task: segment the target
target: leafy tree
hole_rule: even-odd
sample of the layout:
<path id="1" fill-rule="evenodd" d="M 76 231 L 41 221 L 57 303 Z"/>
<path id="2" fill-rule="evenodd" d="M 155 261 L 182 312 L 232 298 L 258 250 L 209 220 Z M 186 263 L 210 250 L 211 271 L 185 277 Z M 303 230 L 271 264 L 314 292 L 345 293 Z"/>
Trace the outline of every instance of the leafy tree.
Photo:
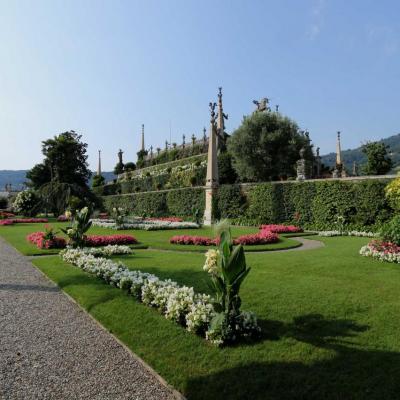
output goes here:
<path id="1" fill-rule="evenodd" d="M 95 175 L 93 178 L 92 183 L 92 187 L 96 187 L 103 186 L 105 182 L 105 180 L 104 176 L 100 175 Z"/>
<path id="2" fill-rule="evenodd" d="M 88 181 L 91 175 L 87 161 L 87 144 L 81 141 L 82 136 L 73 131 L 67 131 L 42 142 L 42 152 L 44 156 L 43 162 L 34 166 L 26 175 L 30 180 L 29 185 L 37 190 L 41 198 L 42 208 L 49 210 L 56 214 L 63 213 L 68 202 L 70 196 L 75 195 L 88 204 L 96 203 L 96 198 L 90 190 L 88 186 Z"/>
<path id="3" fill-rule="evenodd" d="M 49 165 L 45 165 L 45 163 L 40 163 L 35 165 L 32 169 L 27 172 L 26 175 L 27 179 L 29 179 L 28 186 L 29 186 L 35 189 L 38 189 L 45 184 L 51 181 L 51 174 L 50 167 Z"/>
<path id="4" fill-rule="evenodd" d="M 392 169 L 393 165 L 392 159 L 388 156 L 388 152 L 389 146 L 388 146 L 381 142 L 368 142 L 362 146 L 362 151 L 367 157 L 367 163 L 364 167 L 363 170 L 366 175 L 383 175 L 387 173 Z"/>
<path id="5" fill-rule="evenodd" d="M 299 153 L 302 148 L 305 148 L 304 158 L 309 161 L 313 161 L 312 146 L 307 136 L 302 133 L 296 123 L 288 118 L 278 113 L 268 112 L 257 112 L 249 116 L 244 118 L 242 124 L 232 135 L 228 140 L 228 151 L 233 155 L 233 165 L 239 176 L 242 181 L 257 181 L 274 180 L 287 177 L 294 176 L 296 171 L 296 161 L 300 158 Z"/>
<path id="6" fill-rule="evenodd" d="M 72 131 L 68 131 L 60 134 L 51 139 L 46 140 L 42 142 L 42 152 L 45 157 L 44 161 L 40 164 L 38 164 L 28 171 L 27 176 L 30 180 L 30 184 L 35 188 L 39 188 L 44 184 L 53 181 L 78 185 L 85 188 L 92 172 L 88 169 L 87 157 L 87 144 L 80 141 L 82 136 Z"/>

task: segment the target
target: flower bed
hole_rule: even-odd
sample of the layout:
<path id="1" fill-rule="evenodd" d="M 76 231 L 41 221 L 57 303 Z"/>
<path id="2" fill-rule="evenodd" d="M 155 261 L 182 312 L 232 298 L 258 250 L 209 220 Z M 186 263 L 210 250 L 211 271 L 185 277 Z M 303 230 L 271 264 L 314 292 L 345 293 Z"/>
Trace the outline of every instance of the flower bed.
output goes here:
<path id="1" fill-rule="evenodd" d="M 335 230 L 331 231 L 324 231 L 318 232 L 318 236 L 324 237 L 345 236 L 367 237 L 378 237 L 379 235 L 378 233 L 359 231 L 342 231 Z"/>
<path id="2" fill-rule="evenodd" d="M 292 225 L 282 225 L 271 224 L 267 225 L 261 225 L 259 229 L 269 231 L 273 233 L 299 233 L 304 231 L 299 227 Z"/>
<path id="3" fill-rule="evenodd" d="M 128 235 L 124 235 L 107 235 L 103 236 L 97 235 L 88 235 L 85 239 L 85 245 L 90 247 L 94 247 L 110 245 L 123 245 L 134 244 L 139 243 L 134 236 Z"/>
<path id="4" fill-rule="evenodd" d="M 117 263 L 105 258 L 97 258 L 81 249 L 68 249 L 59 253 L 64 261 L 100 278 L 111 285 L 126 291 L 137 300 L 148 306 L 155 308 L 168 319 L 182 325 L 190 332 L 196 333 L 218 345 L 223 344 L 221 340 L 214 340 L 210 323 L 216 313 L 213 304 L 213 300 L 209 295 L 195 293 L 193 287 L 179 286 L 176 282 L 169 280 L 162 280 L 153 274 L 130 270 L 120 262 Z M 261 331 L 257 324 L 257 319 L 253 313 L 241 312 L 237 319 L 237 330 L 244 337 L 251 336 L 253 332 Z"/>
<path id="5" fill-rule="evenodd" d="M 234 244 L 251 245 L 260 245 L 264 244 L 275 243 L 279 241 L 279 237 L 278 234 L 267 230 L 261 230 L 261 231 L 255 234 L 249 234 L 240 236 L 237 238 L 233 240 Z"/>
<path id="6" fill-rule="evenodd" d="M 60 215 L 59 217 L 58 215 L 57 221 L 60 222 L 65 222 L 70 221 L 70 217 L 69 219 L 66 215 Z"/>
<path id="7" fill-rule="evenodd" d="M 4 219 L 0 221 L 1 225 L 10 225 L 18 223 L 47 223 L 48 221 L 48 219 L 44 218 L 14 218 L 10 219 Z"/>
<path id="8" fill-rule="evenodd" d="M 40 249 L 66 248 L 66 241 L 64 238 L 56 237 L 52 238 L 54 239 L 45 239 L 45 233 L 43 232 L 35 232 L 28 235 L 27 236 L 27 240 L 35 245 Z"/>
<path id="9" fill-rule="evenodd" d="M 217 239 L 201 236 L 182 235 L 178 235 L 170 238 L 170 243 L 173 244 L 190 245 L 211 246 L 217 245 Z"/>
<path id="10" fill-rule="evenodd" d="M 145 221 L 158 221 L 175 222 L 183 222 L 183 219 L 178 217 L 157 217 L 152 218 L 146 218 Z"/>
<path id="11" fill-rule="evenodd" d="M 103 220 L 99 219 L 92 219 L 91 221 L 93 226 L 95 226 L 112 229 L 119 230 L 135 229 L 148 231 L 155 230 L 163 230 L 186 229 L 195 229 L 199 228 L 199 225 L 193 222 L 184 222 L 164 220 L 155 219 L 153 220 L 128 220 L 122 224 L 118 224 L 112 219 Z"/>
<path id="12" fill-rule="evenodd" d="M 360 255 L 368 257 L 372 257 L 377 259 L 381 261 L 396 263 L 400 263 L 400 247 L 393 243 L 389 242 L 385 242 L 374 240 L 369 243 L 368 245 L 364 246 L 360 249 Z"/>
<path id="13" fill-rule="evenodd" d="M 4 226 L 13 225 L 13 220 L 9 219 L 1 219 L 0 222 L 0 226 Z"/>
<path id="14" fill-rule="evenodd" d="M 235 245 L 239 244 L 246 245 L 259 245 L 264 244 L 275 243 L 279 241 L 279 236 L 275 233 L 268 231 L 263 230 L 255 234 L 242 235 L 232 241 Z M 173 244 L 189 245 L 212 246 L 219 245 L 219 239 L 215 239 L 207 237 L 200 236 L 182 235 L 177 235 L 170 238 L 170 243 Z"/>
<path id="15" fill-rule="evenodd" d="M 6 212 L 4 211 L 0 211 L 0 219 L 7 219 L 11 218 L 15 216 L 13 213 Z"/>

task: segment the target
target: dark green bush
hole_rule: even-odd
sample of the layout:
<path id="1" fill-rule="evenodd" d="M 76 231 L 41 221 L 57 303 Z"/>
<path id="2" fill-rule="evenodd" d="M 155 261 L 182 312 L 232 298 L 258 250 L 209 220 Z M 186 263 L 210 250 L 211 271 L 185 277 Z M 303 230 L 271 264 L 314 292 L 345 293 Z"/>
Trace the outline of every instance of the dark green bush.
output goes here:
<path id="1" fill-rule="evenodd" d="M 187 188 L 185 189 L 175 190 L 167 192 L 167 208 L 169 215 L 178 216 L 192 216 L 193 212 L 193 209 L 198 209 L 200 214 L 203 215 L 205 206 L 205 196 L 203 188 Z"/>
<path id="2" fill-rule="evenodd" d="M 227 185 L 220 187 L 217 193 L 216 200 L 216 209 L 214 214 L 217 219 L 224 218 L 236 218 L 244 213 L 246 202 L 246 198 L 242 192 L 239 185 Z"/>
<path id="3" fill-rule="evenodd" d="M 8 205 L 8 199 L 5 197 L 1 196 L 0 199 L 0 209 L 6 209 Z"/>

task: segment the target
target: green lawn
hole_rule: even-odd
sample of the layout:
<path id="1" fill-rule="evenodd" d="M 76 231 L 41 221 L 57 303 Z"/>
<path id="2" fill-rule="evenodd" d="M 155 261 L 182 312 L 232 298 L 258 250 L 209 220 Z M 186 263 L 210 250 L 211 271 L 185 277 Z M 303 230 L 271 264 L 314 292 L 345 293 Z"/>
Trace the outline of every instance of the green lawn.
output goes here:
<path id="1" fill-rule="evenodd" d="M 282 253 L 249 253 L 246 258 L 252 269 L 242 291 L 243 309 L 257 312 L 263 331 L 262 337 L 258 342 L 219 349 L 164 318 L 155 311 L 138 303 L 131 297 L 76 268 L 63 263 L 57 256 L 35 259 L 34 263 L 104 325 L 154 368 L 171 384 L 192 399 L 399 399 L 400 377 L 400 266 L 376 261 L 358 256 L 358 249 L 369 239 L 346 237 L 342 238 L 317 238 L 326 243 L 326 247 L 316 250 Z M 195 253 L 137 250 L 133 256 L 119 257 L 131 268 L 151 272 L 163 278 L 171 278 L 182 284 L 193 285 L 197 291 L 208 291 L 205 274 L 202 270 L 204 255 Z"/>
<path id="2" fill-rule="evenodd" d="M 141 245 L 155 249 L 159 249 L 185 251 L 205 252 L 208 247 L 189 245 L 178 245 L 170 244 L 169 240 L 172 236 L 179 235 L 193 235 L 213 237 L 215 236 L 213 229 L 209 227 L 203 227 L 199 229 L 147 231 L 141 230 L 129 230 L 117 231 L 112 229 L 99 227 L 92 227 L 87 234 L 109 235 L 107 234 L 131 234 L 139 241 Z M 0 226 L 0 236 L 2 236 L 18 250 L 25 255 L 34 255 L 55 254 L 59 253 L 57 249 L 45 250 L 39 249 L 34 245 L 26 241 L 26 236 L 30 233 L 37 231 L 44 231 L 44 224 L 38 223 L 36 224 L 17 224 L 10 226 Z M 246 246 L 245 251 L 264 251 L 285 249 L 298 247 L 300 243 L 292 239 L 287 238 L 287 235 L 280 235 L 280 241 L 276 243 L 266 245 Z M 256 233 L 259 229 L 246 227 L 232 227 L 232 233 L 235 237 L 250 233 Z M 69 225 L 64 223 L 50 221 L 49 224 L 58 230 Z M 58 236 L 64 236 L 60 231 Z"/>

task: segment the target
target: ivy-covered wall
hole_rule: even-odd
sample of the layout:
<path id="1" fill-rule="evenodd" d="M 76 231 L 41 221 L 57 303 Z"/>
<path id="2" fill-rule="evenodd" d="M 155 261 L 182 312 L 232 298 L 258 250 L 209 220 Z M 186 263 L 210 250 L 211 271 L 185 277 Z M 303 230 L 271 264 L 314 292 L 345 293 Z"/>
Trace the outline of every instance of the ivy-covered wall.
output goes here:
<path id="1" fill-rule="evenodd" d="M 245 225 L 256 225 L 264 223 L 294 223 L 310 229 L 337 229 L 337 216 L 343 216 L 348 229 L 377 229 L 379 225 L 389 219 L 393 212 L 385 197 L 384 189 L 390 179 L 381 178 L 350 181 L 335 180 L 255 184 L 251 185 L 223 185 L 219 189 L 213 205 L 216 218 L 228 218 L 234 223 Z M 103 197 L 105 207 L 109 210 L 116 206 L 121 206 L 136 215 L 157 216 L 173 215 L 187 217 L 193 216 L 193 209 L 199 209 L 202 214 L 204 210 L 205 195 L 203 188 L 183 188 L 181 189 Z"/>

